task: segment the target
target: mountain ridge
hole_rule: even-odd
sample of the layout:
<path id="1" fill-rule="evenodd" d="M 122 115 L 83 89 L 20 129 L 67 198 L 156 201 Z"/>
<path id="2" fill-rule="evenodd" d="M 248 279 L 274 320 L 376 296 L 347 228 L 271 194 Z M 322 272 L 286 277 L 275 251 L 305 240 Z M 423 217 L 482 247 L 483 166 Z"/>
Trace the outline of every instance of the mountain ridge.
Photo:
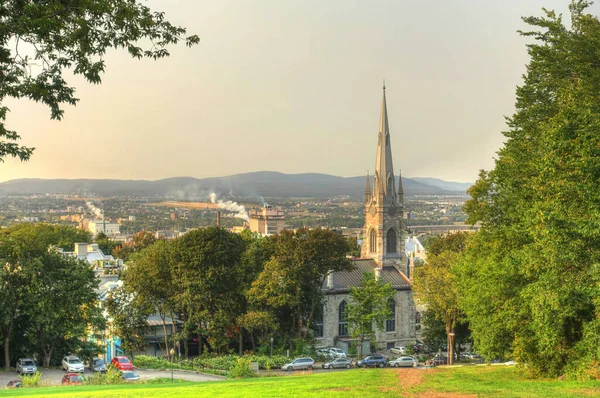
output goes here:
<path id="1" fill-rule="evenodd" d="M 0 195 L 7 196 L 42 194 L 92 194 L 106 196 L 137 196 L 170 197 L 181 199 L 191 199 L 205 197 L 211 192 L 234 197 L 328 197 L 344 195 L 360 198 L 364 197 L 365 183 L 366 176 L 342 177 L 321 173 L 306 173 L 288 174 L 271 171 L 259 171 L 219 177 L 198 178 L 185 176 L 171 177 L 155 180 L 89 179 L 42 179 L 38 178 L 10 180 L 0 183 Z M 452 183 L 437 179 L 433 182 L 428 183 L 409 178 L 403 178 L 404 195 L 449 195 L 464 194 L 463 183 Z"/>

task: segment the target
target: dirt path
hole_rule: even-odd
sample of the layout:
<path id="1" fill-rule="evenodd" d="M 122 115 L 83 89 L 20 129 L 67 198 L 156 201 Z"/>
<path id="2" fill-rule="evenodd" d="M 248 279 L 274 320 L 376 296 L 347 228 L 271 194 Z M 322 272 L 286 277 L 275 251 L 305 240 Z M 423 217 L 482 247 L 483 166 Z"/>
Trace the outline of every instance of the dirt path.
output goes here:
<path id="1" fill-rule="evenodd" d="M 410 389 L 415 386 L 421 384 L 425 375 L 437 371 L 434 369 L 414 369 L 401 369 L 397 370 L 398 382 L 398 387 L 390 387 L 381 391 L 397 391 L 405 398 L 476 398 L 476 395 L 472 394 L 467 394 L 444 392 L 424 392 L 414 393 L 410 392 Z"/>

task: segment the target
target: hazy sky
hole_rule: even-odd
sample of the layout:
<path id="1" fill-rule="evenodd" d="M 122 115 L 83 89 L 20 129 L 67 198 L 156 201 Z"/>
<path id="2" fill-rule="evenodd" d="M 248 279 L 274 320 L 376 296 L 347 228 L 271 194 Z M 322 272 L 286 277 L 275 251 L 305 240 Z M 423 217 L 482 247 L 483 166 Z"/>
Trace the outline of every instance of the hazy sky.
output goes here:
<path id="1" fill-rule="evenodd" d="M 200 44 L 190 49 L 180 46 L 171 48 L 172 57 L 157 61 L 132 59 L 124 52 L 111 51 L 106 57 L 107 71 L 100 86 L 87 85 L 79 78 L 71 78 L 81 102 L 75 107 L 67 106 L 64 121 L 50 121 L 47 107 L 24 100 L 10 102 L 9 126 L 23 135 L 22 143 L 37 148 L 30 162 L 22 163 L 11 159 L 0 165 L 0 180 L 28 177 L 155 179 L 177 176 L 209 177 L 270 169 L 287 173 L 318 172 L 346 176 L 361 175 L 374 168 L 381 99 L 381 79 L 386 79 L 389 118 L 395 167 L 409 177 L 435 177 L 457 181 L 474 181 L 480 168 L 493 168 L 493 159 L 503 140 L 504 116 L 513 112 L 515 86 L 520 83 L 527 62 L 526 41 L 515 32 L 526 27 L 519 18 L 523 15 L 541 15 L 542 6 L 561 12 L 568 18 L 568 0 L 392 0 L 388 1 L 314 0 L 211 0 L 153 0 L 146 3 L 154 9 L 164 11 L 169 20 L 200 36 Z"/>

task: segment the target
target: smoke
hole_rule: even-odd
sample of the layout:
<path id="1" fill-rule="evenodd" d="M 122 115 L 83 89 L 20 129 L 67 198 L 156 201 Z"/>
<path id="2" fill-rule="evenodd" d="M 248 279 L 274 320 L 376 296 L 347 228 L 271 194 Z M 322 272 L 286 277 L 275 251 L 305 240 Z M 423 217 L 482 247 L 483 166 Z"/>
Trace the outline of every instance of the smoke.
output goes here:
<path id="1" fill-rule="evenodd" d="M 87 203 L 86 201 L 86 205 L 89 209 L 96 217 L 96 218 L 101 219 L 103 216 L 103 211 L 100 209 L 96 207 L 95 207 L 93 203 L 88 201 Z"/>
<path id="2" fill-rule="evenodd" d="M 218 200 L 216 193 L 212 192 L 208 195 L 212 204 L 217 204 L 219 208 L 232 212 L 233 212 L 233 217 L 242 219 L 249 222 L 249 217 L 247 212 L 244 206 L 232 201 L 226 201 Z"/>

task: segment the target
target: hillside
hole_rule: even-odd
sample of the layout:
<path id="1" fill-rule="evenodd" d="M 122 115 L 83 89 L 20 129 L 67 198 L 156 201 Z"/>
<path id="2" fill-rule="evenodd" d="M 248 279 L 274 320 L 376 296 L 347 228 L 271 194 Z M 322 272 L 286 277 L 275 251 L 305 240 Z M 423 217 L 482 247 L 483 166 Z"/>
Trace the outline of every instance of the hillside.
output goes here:
<path id="1" fill-rule="evenodd" d="M 318 173 L 286 174 L 277 172 L 264 171 L 200 179 L 189 177 L 178 177 L 152 181 L 142 180 L 80 179 L 18 179 L 0 183 L 0 196 L 17 195 L 48 194 L 93 194 L 103 196 L 134 196 L 171 197 L 181 199 L 206 197 L 212 191 L 231 196 L 255 198 L 266 197 L 330 197 L 340 195 L 346 195 L 359 198 L 364 195 L 365 183 L 365 176 L 353 177 L 341 177 Z M 459 189 L 452 189 L 452 184 L 445 188 L 408 178 L 403 178 L 404 195 L 451 194 L 465 193 Z"/>

